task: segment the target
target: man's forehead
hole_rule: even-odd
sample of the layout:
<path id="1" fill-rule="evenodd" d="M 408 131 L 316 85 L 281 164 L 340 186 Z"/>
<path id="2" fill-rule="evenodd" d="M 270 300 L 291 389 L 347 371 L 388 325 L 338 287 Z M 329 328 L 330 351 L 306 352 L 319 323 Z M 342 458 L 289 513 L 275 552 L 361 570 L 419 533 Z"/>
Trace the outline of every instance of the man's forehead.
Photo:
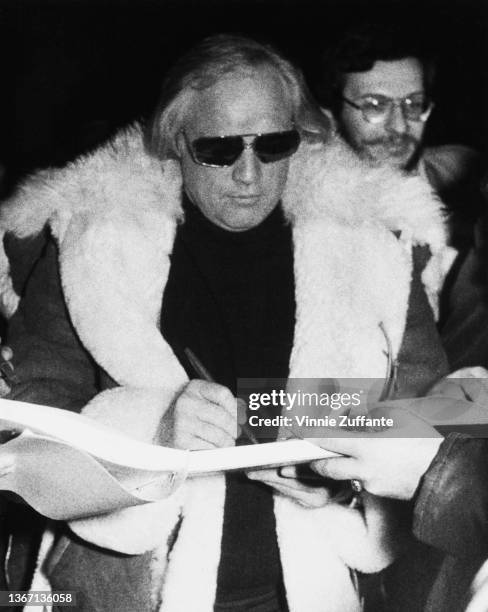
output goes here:
<path id="1" fill-rule="evenodd" d="M 266 67 L 226 74 L 208 88 L 194 92 L 187 116 L 187 124 L 192 130 L 204 133 L 254 133 L 261 129 L 269 132 L 275 123 L 277 129 L 285 128 L 284 122 L 290 123 L 292 116 L 292 108 L 290 96 L 286 95 L 283 81 L 274 70 Z"/>
<path id="2" fill-rule="evenodd" d="M 382 94 L 394 97 L 400 97 L 416 91 L 422 91 L 424 87 L 423 78 L 423 68 L 420 60 L 414 57 L 408 57 L 397 60 L 385 61 L 377 61 L 369 71 L 348 73 L 345 75 L 344 88 L 344 93 L 350 95 L 363 95 L 367 93 L 375 93 Z"/>

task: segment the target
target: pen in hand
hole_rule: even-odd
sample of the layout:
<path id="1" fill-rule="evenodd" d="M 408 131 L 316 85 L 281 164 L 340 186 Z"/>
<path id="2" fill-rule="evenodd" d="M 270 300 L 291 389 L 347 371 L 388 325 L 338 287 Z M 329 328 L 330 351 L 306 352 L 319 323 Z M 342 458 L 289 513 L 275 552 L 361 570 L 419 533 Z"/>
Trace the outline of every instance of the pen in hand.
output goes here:
<path id="1" fill-rule="evenodd" d="M 196 356 L 191 349 L 185 347 L 184 352 L 189 362 L 197 375 L 208 382 L 216 382 L 212 376 L 205 367 Z M 254 444 L 260 444 L 256 437 L 247 424 L 240 424 L 242 430 L 248 439 Z M 238 402 L 243 400 L 237 399 L 237 403 Z"/>

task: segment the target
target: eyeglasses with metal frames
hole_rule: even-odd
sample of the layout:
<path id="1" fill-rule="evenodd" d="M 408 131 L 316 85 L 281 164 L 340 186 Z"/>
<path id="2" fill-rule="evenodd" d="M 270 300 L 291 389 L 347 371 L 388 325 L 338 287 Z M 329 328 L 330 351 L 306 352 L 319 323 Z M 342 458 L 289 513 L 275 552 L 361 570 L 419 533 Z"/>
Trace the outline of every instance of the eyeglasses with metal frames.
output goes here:
<path id="1" fill-rule="evenodd" d="M 433 102 L 422 92 L 416 92 L 402 98 L 394 98 L 379 94 L 368 94 L 356 101 L 351 100 L 343 95 L 342 99 L 350 106 L 361 111 L 363 118 L 368 122 L 374 124 L 378 124 L 386 121 L 391 115 L 394 108 L 400 108 L 405 119 L 416 122 L 419 121 L 426 122 L 433 108 Z"/>

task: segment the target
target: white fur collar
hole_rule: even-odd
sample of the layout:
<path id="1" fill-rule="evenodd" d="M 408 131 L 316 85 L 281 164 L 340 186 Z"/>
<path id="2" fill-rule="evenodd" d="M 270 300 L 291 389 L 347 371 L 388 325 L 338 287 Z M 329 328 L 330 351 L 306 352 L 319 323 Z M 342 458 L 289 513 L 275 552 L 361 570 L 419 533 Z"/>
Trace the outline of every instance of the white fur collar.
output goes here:
<path id="1" fill-rule="evenodd" d="M 169 218 L 181 217 L 181 179 L 178 163 L 173 161 L 160 162 L 145 153 L 140 126 L 136 125 L 121 132 L 109 143 L 92 154 L 81 157 L 64 168 L 44 170 L 26 180 L 13 197 L 5 202 L 0 215 L 0 226 L 20 236 L 28 236 L 39 232 L 48 221 L 58 228 L 56 233 L 62 240 L 63 230 L 70 216 L 85 213 L 108 215 L 142 206 L 141 214 L 149 208 L 162 209 Z M 442 206 L 426 181 L 416 176 L 405 177 L 388 168 L 370 168 L 355 155 L 339 138 L 335 137 L 330 143 L 310 145 L 303 143 L 291 161 L 286 191 L 283 199 L 285 212 L 292 221 L 314 217 L 331 217 L 353 226 L 374 222 L 395 231 L 400 231 L 415 243 L 428 244 L 435 250 L 445 243 Z"/>
<path id="2" fill-rule="evenodd" d="M 152 388 L 181 383 L 187 378 L 158 329 L 162 295 L 167 278 L 177 219 L 181 217 L 181 179 L 178 163 L 171 161 L 161 164 L 144 152 L 141 129 L 136 126 L 118 135 L 112 143 L 62 169 L 46 170 L 28 180 L 0 211 L 0 227 L 19 236 L 27 236 L 38 232 L 49 222 L 60 248 L 61 276 L 65 295 L 73 323 L 82 341 L 101 366 L 120 383 Z M 411 243 L 429 244 L 435 256 L 444 252 L 445 234 L 440 204 L 432 195 L 429 186 L 418 177 L 402 177 L 388 170 L 373 170 L 364 166 L 341 141 L 336 140 L 326 145 L 302 145 L 292 161 L 283 206 L 294 227 L 295 247 L 309 263 L 306 272 L 296 271 L 297 294 L 306 298 L 308 283 L 320 284 L 327 273 L 336 285 L 323 305 L 315 304 L 317 321 L 342 312 L 341 297 L 345 290 L 340 276 L 348 266 L 357 278 L 357 287 L 370 284 L 368 265 L 378 268 L 377 299 L 381 302 L 381 292 L 392 290 L 388 283 L 394 283 L 382 261 L 386 258 L 407 259 Z M 338 371 L 348 365 L 340 376 L 379 375 L 377 367 L 363 371 L 361 350 L 355 357 L 345 350 L 343 359 L 338 359 Z M 6 268 L 0 279 L 3 284 L 4 304 L 15 305 Z M 338 320 L 344 332 L 352 316 L 361 316 L 361 305 L 357 312 L 345 312 Z M 390 230 L 401 231 L 404 254 L 398 248 Z M 431 274 L 430 291 L 436 294 L 441 274 Z M 134 360 L 139 358 L 144 367 L 134 372 Z M 397 346 L 403 330 L 401 324 L 395 336 Z M 307 376 L 323 375 L 319 369 Z M 301 311 L 298 303 L 298 327 Z M 324 352 L 317 346 L 317 356 Z M 127 335 L 127 329 L 138 331 Z"/>
<path id="3" fill-rule="evenodd" d="M 165 219 L 164 225 L 170 232 L 169 241 L 174 234 L 167 222 L 181 218 L 181 176 L 176 161 L 162 163 L 145 153 L 140 125 L 122 131 L 109 143 L 91 154 L 83 156 L 64 168 L 44 170 L 27 179 L 12 197 L 3 204 L 0 213 L 0 230 L 24 237 L 38 234 L 48 222 L 60 243 L 70 223 L 98 219 L 122 218 L 127 215 L 131 220 L 157 226 Z M 429 244 L 434 255 L 443 250 L 446 241 L 444 217 L 440 202 L 435 198 L 427 182 L 419 177 L 403 177 L 388 169 L 370 169 L 339 139 L 326 144 L 303 145 L 292 159 L 283 204 L 286 213 L 293 223 L 316 218 L 334 218 L 351 227 L 376 224 L 401 233 L 404 240 L 417 244 Z M 0 248 L 0 310 L 8 317 L 15 311 L 18 301 L 10 281 L 8 261 Z M 444 258 L 440 266 L 443 274 L 451 261 Z"/>

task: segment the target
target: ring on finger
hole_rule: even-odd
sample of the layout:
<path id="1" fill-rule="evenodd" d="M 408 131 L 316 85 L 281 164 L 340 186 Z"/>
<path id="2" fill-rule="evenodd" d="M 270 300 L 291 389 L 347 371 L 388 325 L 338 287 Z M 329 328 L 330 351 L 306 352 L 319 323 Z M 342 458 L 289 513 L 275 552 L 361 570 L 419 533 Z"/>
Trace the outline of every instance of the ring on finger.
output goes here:
<path id="1" fill-rule="evenodd" d="M 350 484 L 352 489 L 355 494 L 360 494 L 364 489 L 364 487 L 362 483 L 359 479 L 351 479 Z"/>

